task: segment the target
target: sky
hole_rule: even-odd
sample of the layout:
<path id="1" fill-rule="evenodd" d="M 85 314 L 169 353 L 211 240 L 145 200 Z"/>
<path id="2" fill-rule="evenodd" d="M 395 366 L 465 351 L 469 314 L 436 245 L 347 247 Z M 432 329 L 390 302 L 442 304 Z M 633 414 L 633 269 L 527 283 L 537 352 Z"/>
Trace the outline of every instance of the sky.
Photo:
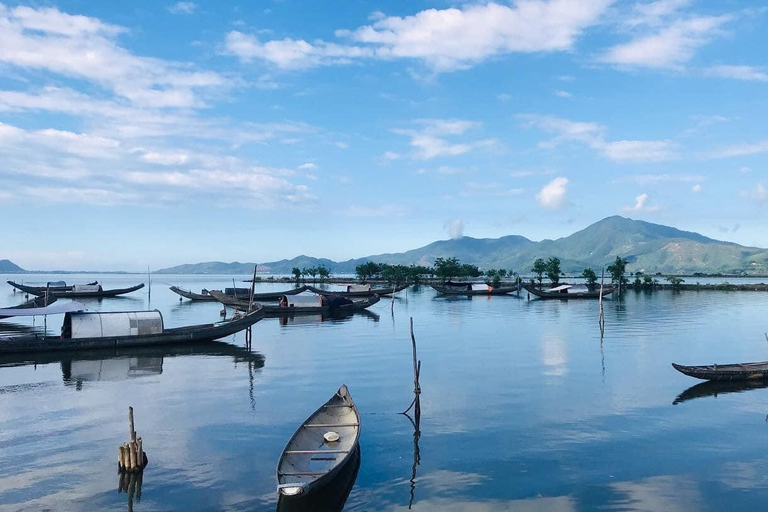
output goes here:
<path id="1" fill-rule="evenodd" d="M 750 246 L 768 247 L 768 7 L 752 1 L 699 1 L 521 0 L 516 2 L 360 1 L 338 4 L 285 0 L 239 2 L 73 1 L 0 2 L 0 255 L 27 269 L 145 270 L 209 260 L 267 262 L 302 254 L 339 260 L 411 249 L 453 236 L 496 237 L 515 233 L 536 240 L 566 236 L 610 215 L 619 215 L 667 225 Z"/>

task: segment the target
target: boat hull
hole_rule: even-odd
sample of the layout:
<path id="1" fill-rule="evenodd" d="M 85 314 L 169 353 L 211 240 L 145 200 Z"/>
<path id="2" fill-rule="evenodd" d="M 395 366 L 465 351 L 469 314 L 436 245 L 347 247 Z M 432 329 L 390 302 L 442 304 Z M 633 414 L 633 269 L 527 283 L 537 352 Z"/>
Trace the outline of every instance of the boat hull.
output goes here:
<path id="1" fill-rule="evenodd" d="M 166 329 L 162 332 L 155 334 L 116 336 L 92 338 L 76 338 L 76 339 L 37 335 L 6 338 L 0 339 L 0 354 L 73 350 L 82 350 L 129 347 L 192 343 L 216 340 L 236 333 L 252 325 L 264 317 L 264 311 L 260 308 L 238 319 L 225 322 Z"/>
<path id="2" fill-rule="evenodd" d="M 71 286 L 66 289 L 31 287 L 8 281 L 9 284 L 20 290 L 30 294 L 39 296 L 44 295 L 48 290 L 54 296 L 58 298 L 108 298 L 133 292 L 144 287 L 144 282 L 128 288 L 94 291 L 74 291 Z"/>
<path id="3" fill-rule="evenodd" d="M 439 285 L 429 285 L 440 294 L 447 295 L 481 296 L 486 295 L 504 295 L 516 292 L 520 289 L 517 285 L 510 287 L 499 287 L 488 290 L 459 290 L 454 287 L 451 287 Z"/>
<path id="4" fill-rule="evenodd" d="M 305 288 L 320 295 L 329 296 L 333 295 L 347 298 L 358 297 L 362 298 L 365 297 L 369 297 L 374 295 L 385 296 L 391 295 L 407 288 L 410 285 L 403 285 L 393 288 L 380 288 L 363 291 L 354 291 L 350 292 L 338 291 L 331 291 L 325 290 L 309 285 Z"/>
<path id="5" fill-rule="evenodd" d="M 571 292 L 569 293 L 553 292 L 552 293 L 537 289 L 524 284 L 523 288 L 531 294 L 541 299 L 555 299 L 560 300 L 583 299 L 599 299 L 601 294 L 600 290 L 581 292 Z M 617 288 L 612 287 L 602 289 L 602 296 L 604 297 L 613 293 Z"/>
<path id="6" fill-rule="evenodd" d="M 755 381 L 768 380 L 768 361 L 764 362 L 733 364 L 720 365 L 688 366 L 672 363 L 672 366 L 678 371 L 686 375 L 703 380 L 716 381 Z"/>

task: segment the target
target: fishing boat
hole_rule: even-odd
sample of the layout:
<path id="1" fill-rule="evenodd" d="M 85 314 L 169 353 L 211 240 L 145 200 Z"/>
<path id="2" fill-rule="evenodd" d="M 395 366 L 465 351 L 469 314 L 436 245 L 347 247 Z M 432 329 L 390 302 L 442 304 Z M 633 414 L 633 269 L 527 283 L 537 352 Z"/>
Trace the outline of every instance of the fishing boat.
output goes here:
<path id="1" fill-rule="evenodd" d="M 519 285 L 493 287 L 493 286 L 483 283 L 464 283 L 448 281 L 442 285 L 431 285 L 439 294 L 450 295 L 503 295 L 519 291 Z"/>
<path id="2" fill-rule="evenodd" d="M 763 380 L 768 379 L 768 361 L 763 362 L 745 363 L 718 365 L 688 366 L 671 363 L 675 369 L 684 374 L 695 378 L 713 381 L 730 381 Z"/>
<path id="3" fill-rule="evenodd" d="M 43 308 L 56 302 L 57 298 L 51 294 L 46 294 L 36 297 L 11 308 L 0 308 L 0 319 L 18 316 L 15 314 L 16 310 L 27 309 L 32 309 Z"/>
<path id="4" fill-rule="evenodd" d="M 65 289 L 41 287 L 35 287 L 19 284 L 12 281 L 6 281 L 12 286 L 20 290 L 30 294 L 39 296 L 44 294 L 48 291 L 58 298 L 104 298 L 113 297 L 133 292 L 144 287 L 144 283 L 126 288 L 104 290 L 100 284 L 96 283 L 92 283 L 84 285 L 74 285 Z"/>
<path id="5" fill-rule="evenodd" d="M 41 316 L 66 313 L 84 311 L 88 308 L 83 304 L 75 301 L 69 301 L 71 302 L 50 304 L 46 306 L 31 307 L 20 307 L 0 309 L 0 318 L 5 318 L 27 316 Z M 29 300 L 26 304 L 33 302 Z"/>
<path id="6" fill-rule="evenodd" d="M 253 296 L 255 302 L 262 301 L 277 301 L 282 296 L 296 295 L 307 291 L 308 287 L 302 285 L 301 287 L 285 291 L 254 293 Z M 203 289 L 201 294 L 197 294 L 193 292 L 187 291 L 175 286 L 171 286 L 170 289 L 181 296 L 189 299 L 193 301 L 211 301 L 213 302 L 222 302 L 212 295 L 210 291 Z M 215 289 L 215 291 L 226 296 L 230 299 L 237 301 L 245 301 L 250 302 L 250 290 L 244 294 L 241 288 L 226 288 L 224 292 Z"/>
<path id="7" fill-rule="evenodd" d="M 13 287 L 22 291 L 36 295 L 40 295 L 48 291 L 55 291 L 59 292 L 68 291 L 72 291 L 75 285 L 69 285 L 64 281 L 48 281 L 45 286 L 33 286 L 18 284 L 10 280 L 6 282 Z M 89 283 L 87 285 L 98 285 L 97 281 Z"/>
<path id="8" fill-rule="evenodd" d="M 306 287 L 308 290 L 321 295 L 333 295 L 345 297 L 368 297 L 373 295 L 388 296 L 408 288 L 408 284 L 395 287 L 373 288 L 369 285 L 347 285 L 346 290 L 345 291 L 325 290 L 309 285 Z"/>
<path id="9" fill-rule="evenodd" d="M 216 299 L 210 295 L 209 291 L 203 288 L 200 294 L 189 291 L 176 286 L 170 286 L 170 290 L 179 295 L 183 298 L 186 298 L 192 301 L 207 302 L 216 302 Z"/>
<path id="10" fill-rule="evenodd" d="M 342 385 L 336 393 L 304 422 L 290 439 L 279 460 L 277 467 L 278 494 L 282 497 L 304 496 L 313 491 L 317 491 L 332 483 L 340 472 L 359 450 L 360 418 L 359 412 L 346 386 Z"/>
<path id="11" fill-rule="evenodd" d="M 236 333 L 252 325 L 264 317 L 264 310 L 258 304 L 256 308 L 247 314 L 222 322 L 174 328 L 164 328 L 162 315 L 159 310 L 126 312 L 67 312 L 64 317 L 61 336 L 53 336 L 36 334 L 16 337 L 0 337 L 0 355 L 9 353 L 110 348 L 151 345 L 182 344 L 216 340 Z"/>
<path id="12" fill-rule="evenodd" d="M 379 302 L 380 298 L 376 295 L 363 298 L 350 298 L 331 295 L 298 295 L 288 296 L 284 295 L 279 302 L 283 305 L 269 305 L 261 304 L 267 317 L 289 316 L 299 314 L 315 314 L 351 312 L 363 310 Z M 213 290 L 210 293 L 225 305 L 241 311 L 248 311 L 252 301 L 235 299 Z M 253 306 L 260 304 L 254 301 Z"/>
<path id="13" fill-rule="evenodd" d="M 562 285 L 546 290 L 538 289 L 529 285 L 523 285 L 523 288 L 531 294 L 539 298 L 544 299 L 598 299 L 601 294 L 600 289 L 592 290 L 573 290 L 574 285 Z M 602 296 L 607 296 L 615 291 L 617 287 L 603 287 L 602 292 Z"/>

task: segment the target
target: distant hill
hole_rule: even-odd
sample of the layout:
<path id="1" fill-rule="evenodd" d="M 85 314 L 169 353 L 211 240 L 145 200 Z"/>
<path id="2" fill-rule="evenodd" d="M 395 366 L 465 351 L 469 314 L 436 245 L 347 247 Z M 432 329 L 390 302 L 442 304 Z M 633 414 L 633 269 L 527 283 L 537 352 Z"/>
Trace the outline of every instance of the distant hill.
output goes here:
<path id="1" fill-rule="evenodd" d="M 479 239 L 468 237 L 434 242 L 426 246 L 401 253 L 381 254 L 339 262 L 305 256 L 275 262 L 259 264 L 259 270 L 279 274 L 289 274 L 293 267 L 303 268 L 323 264 L 334 273 L 353 273 L 356 266 L 367 261 L 394 264 L 416 264 L 431 265 L 436 257 L 458 257 L 462 262 L 478 265 L 481 269 L 500 268 L 510 269 L 529 275 L 534 260 L 556 256 L 561 259 L 561 268 L 568 273 L 580 273 L 586 266 L 598 270 L 608 265 L 619 255 L 629 261 L 628 272 L 695 273 L 768 274 L 768 250 L 715 240 L 696 233 L 679 230 L 672 227 L 614 216 L 597 222 L 567 237 L 534 242 L 522 236 L 510 235 L 495 239 Z M 188 273 L 247 274 L 253 271 L 253 263 L 230 263 L 210 262 L 163 269 L 157 273 Z"/>
<path id="2" fill-rule="evenodd" d="M 0 260 L 0 273 L 25 273 L 26 271 L 6 258 L 2 260 Z"/>

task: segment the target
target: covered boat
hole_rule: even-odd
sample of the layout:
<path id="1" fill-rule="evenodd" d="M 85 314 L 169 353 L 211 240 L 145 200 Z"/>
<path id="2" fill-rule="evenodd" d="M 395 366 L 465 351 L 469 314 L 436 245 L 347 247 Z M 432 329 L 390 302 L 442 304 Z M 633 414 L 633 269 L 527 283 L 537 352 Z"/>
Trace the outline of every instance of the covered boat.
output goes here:
<path id="1" fill-rule="evenodd" d="M 301 314 L 315 314 L 351 312 L 365 309 L 377 303 L 380 299 L 378 295 L 361 298 L 352 298 L 333 295 L 321 295 L 313 294 L 306 295 L 283 296 L 277 305 L 262 305 L 266 316 L 274 317 Z M 212 295 L 225 305 L 241 311 L 247 311 L 252 303 L 247 300 L 239 300 L 228 297 L 220 292 L 211 291 Z M 253 301 L 254 305 L 260 304 Z"/>
<path id="2" fill-rule="evenodd" d="M 675 369 L 684 374 L 699 379 L 715 381 L 734 381 L 757 380 L 764 380 L 768 379 L 768 361 L 760 362 L 717 365 L 688 366 L 671 363 Z"/>
<path id="3" fill-rule="evenodd" d="M 529 285 L 523 285 L 523 288 L 531 294 L 542 299 L 599 299 L 601 292 L 599 288 L 595 290 L 575 288 L 573 285 L 562 285 L 545 290 L 539 289 Z M 603 287 L 602 292 L 602 296 L 608 296 L 617 289 L 614 287 Z"/>
<path id="4" fill-rule="evenodd" d="M 145 286 L 143 283 L 127 288 L 104 290 L 101 285 L 95 282 L 84 285 L 74 285 L 65 289 L 57 289 L 42 287 L 33 287 L 8 281 L 10 285 L 24 292 L 39 296 L 44 294 L 48 291 L 55 296 L 59 298 L 103 298 L 112 297 L 129 293 L 140 289 Z"/>
<path id="5" fill-rule="evenodd" d="M 369 297 L 373 295 L 386 296 L 406 289 L 409 285 L 407 284 L 395 287 L 383 287 L 373 288 L 367 284 L 365 285 L 355 284 L 353 285 L 347 285 L 346 291 L 326 290 L 309 285 L 306 287 L 308 290 L 321 295 L 333 295 L 345 297 Z"/>
<path id="6" fill-rule="evenodd" d="M 248 314 L 222 322 L 174 328 L 165 328 L 159 311 L 118 312 L 71 312 L 65 314 L 61 336 L 51 336 L 35 334 L 27 336 L 0 338 L 0 354 L 24 352 L 110 348 L 115 348 L 132 346 L 190 343 L 215 340 L 238 332 L 252 325 L 265 316 L 262 307 L 258 307 Z"/>
<path id="7" fill-rule="evenodd" d="M 8 280 L 7 283 L 13 287 L 22 291 L 36 295 L 40 295 L 48 291 L 59 291 L 57 292 L 66 291 L 71 291 L 75 285 L 69 285 L 64 281 L 48 281 L 45 286 L 32 286 L 16 283 L 13 281 Z M 99 283 L 95 281 L 87 284 L 94 285 Z"/>
<path id="8" fill-rule="evenodd" d="M 333 483 L 346 464 L 357 456 L 359 448 L 360 422 L 359 412 L 346 386 L 342 385 L 336 393 L 304 422 L 290 439 L 279 460 L 277 468 L 278 494 L 282 497 L 298 497 L 307 495 Z"/>
<path id="9" fill-rule="evenodd" d="M 502 295 L 518 291 L 520 285 L 502 286 L 494 287 L 488 284 L 482 283 L 456 282 L 448 281 L 441 285 L 431 285 L 439 294 L 452 295 Z"/>

